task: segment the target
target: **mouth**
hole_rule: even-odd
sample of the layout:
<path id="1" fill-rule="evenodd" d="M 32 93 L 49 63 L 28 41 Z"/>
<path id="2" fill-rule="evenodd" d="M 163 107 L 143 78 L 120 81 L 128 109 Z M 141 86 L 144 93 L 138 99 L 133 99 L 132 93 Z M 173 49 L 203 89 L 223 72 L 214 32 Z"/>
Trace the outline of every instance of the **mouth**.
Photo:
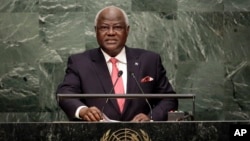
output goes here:
<path id="1" fill-rule="evenodd" d="M 117 43 L 117 40 L 113 39 L 109 39 L 105 41 L 105 42 L 109 44 L 113 44 Z"/>

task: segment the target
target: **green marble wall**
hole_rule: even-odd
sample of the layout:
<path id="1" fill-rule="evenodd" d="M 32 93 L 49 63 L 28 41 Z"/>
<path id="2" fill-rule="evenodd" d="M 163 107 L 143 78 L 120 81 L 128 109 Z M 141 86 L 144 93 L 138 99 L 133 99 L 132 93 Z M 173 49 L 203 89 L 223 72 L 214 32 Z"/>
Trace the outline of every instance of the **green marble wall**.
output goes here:
<path id="1" fill-rule="evenodd" d="M 97 47 L 93 25 L 95 14 L 103 7 L 109 5 L 121 6 L 129 15 L 131 30 L 127 45 L 133 47 L 143 48 L 160 53 L 164 64 L 168 72 L 168 76 L 177 93 L 191 93 L 196 94 L 196 120 L 250 120 L 250 10 L 250 1 L 243 0 L 153 0 L 42 0 L 0 0 L 0 106 L 0 122 L 52 121 L 67 120 L 64 114 L 57 106 L 54 93 L 58 83 L 62 80 L 67 58 L 70 54 Z M 187 111 L 192 110 L 192 103 L 188 100 L 180 100 L 180 110 Z"/>

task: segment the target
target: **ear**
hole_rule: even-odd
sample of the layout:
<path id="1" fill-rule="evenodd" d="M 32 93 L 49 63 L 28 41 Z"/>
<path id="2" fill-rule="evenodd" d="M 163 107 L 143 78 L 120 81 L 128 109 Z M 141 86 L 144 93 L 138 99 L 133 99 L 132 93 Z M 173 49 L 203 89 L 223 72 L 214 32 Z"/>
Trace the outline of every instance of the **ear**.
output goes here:
<path id="1" fill-rule="evenodd" d="M 130 26 L 127 26 L 126 30 L 127 32 L 128 34 L 130 30 Z"/>

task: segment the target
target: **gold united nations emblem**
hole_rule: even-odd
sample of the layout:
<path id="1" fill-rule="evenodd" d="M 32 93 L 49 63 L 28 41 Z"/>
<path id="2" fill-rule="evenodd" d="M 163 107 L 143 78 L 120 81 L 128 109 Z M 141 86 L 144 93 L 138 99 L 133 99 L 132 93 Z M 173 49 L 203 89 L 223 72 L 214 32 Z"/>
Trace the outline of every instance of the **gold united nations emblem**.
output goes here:
<path id="1" fill-rule="evenodd" d="M 122 128 L 124 129 L 120 129 L 115 131 L 111 131 L 111 129 L 104 133 L 101 139 L 99 140 L 102 141 L 151 141 L 151 140 L 146 132 L 141 129 L 138 130 L 140 131 L 136 131 L 128 128 Z"/>

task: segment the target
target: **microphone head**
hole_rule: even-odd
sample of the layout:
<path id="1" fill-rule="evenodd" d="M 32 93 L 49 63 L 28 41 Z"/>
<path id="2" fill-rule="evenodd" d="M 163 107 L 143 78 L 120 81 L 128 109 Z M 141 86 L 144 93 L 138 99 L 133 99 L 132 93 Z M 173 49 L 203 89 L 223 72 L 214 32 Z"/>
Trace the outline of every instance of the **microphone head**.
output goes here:
<path id="1" fill-rule="evenodd" d="M 134 72 L 129 72 L 129 73 L 132 77 L 136 77 L 134 75 Z"/>
<path id="2" fill-rule="evenodd" d="M 122 76 L 123 72 L 121 69 L 118 73 L 118 77 Z"/>

